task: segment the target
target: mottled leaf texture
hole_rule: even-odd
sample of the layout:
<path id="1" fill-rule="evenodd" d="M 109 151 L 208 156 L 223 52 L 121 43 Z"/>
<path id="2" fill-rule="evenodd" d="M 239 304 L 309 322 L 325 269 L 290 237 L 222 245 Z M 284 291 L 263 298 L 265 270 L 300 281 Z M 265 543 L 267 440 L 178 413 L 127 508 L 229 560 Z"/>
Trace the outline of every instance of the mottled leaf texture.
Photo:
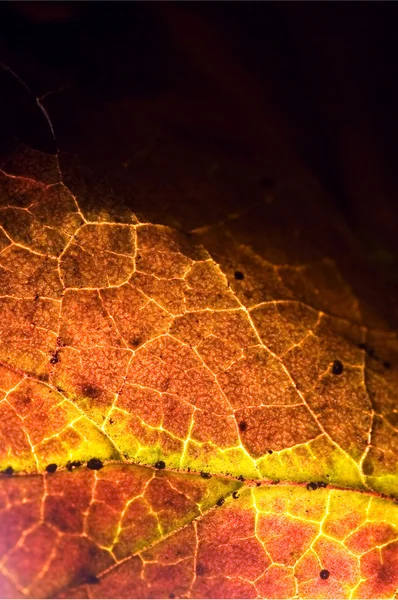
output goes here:
<path id="1" fill-rule="evenodd" d="M 310 250 L 310 240 L 293 231 L 285 245 L 284 232 L 250 224 L 248 211 L 185 230 L 140 209 L 134 212 L 92 187 L 90 192 L 70 169 L 65 177 L 59 158 L 20 148 L 2 165 L 0 208 L 0 544 L 0 597 L 156 598 L 394 598 L 398 584 L 397 426 L 398 346 L 396 333 L 370 313 L 331 258 Z M 260 200 L 266 211 L 270 200 Z"/>

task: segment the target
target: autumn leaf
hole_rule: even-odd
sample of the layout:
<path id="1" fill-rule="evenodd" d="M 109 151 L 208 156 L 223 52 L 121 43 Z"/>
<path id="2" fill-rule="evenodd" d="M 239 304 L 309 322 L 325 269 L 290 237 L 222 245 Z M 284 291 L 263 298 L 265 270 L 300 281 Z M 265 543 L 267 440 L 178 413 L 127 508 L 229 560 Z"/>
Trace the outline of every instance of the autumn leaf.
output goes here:
<path id="1" fill-rule="evenodd" d="M 94 198 L 65 177 L 59 159 L 21 148 L 2 165 L 0 209 L 0 440 L 0 597 L 165 598 L 394 598 L 398 584 L 398 493 L 397 432 L 398 346 L 397 335 L 369 311 L 330 257 L 310 254 L 302 240 L 288 240 L 274 228 L 269 235 L 250 226 L 250 241 L 244 236 L 246 212 L 186 231 L 102 197 Z"/>

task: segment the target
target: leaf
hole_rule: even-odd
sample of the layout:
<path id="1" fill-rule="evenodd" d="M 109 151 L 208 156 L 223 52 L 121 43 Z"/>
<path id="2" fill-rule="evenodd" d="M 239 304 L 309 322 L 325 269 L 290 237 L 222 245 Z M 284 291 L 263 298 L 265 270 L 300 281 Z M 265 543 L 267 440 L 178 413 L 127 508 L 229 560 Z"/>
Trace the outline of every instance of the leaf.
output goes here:
<path id="1" fill-rule="evenodd" d="M 75 171 L 65 175 L 57 159 L 22 148 L 3 165 L 0 216 L 0 470 L 1 533 L 0 592 L 2 597 L 139 597 L 393 598 L 398 585 L 397 426 L 398 343 L 396 335 L 363 303 L 329 257 L 285 235 L 274 225 L 267 236 L 262 204 L 253 217 L 248 212 L 194 228 L 189 234 L 106 199 L 91 199 Z"/>

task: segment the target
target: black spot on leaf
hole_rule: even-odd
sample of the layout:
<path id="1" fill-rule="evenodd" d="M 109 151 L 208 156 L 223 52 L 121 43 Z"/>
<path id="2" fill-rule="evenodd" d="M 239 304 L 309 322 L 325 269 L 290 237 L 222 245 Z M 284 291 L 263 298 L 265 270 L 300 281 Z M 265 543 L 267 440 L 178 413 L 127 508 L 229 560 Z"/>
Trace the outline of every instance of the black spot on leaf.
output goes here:
<path id="1" fill-rule="evenodd" d="M 201 471 L 200 476 L 205 479 L 209 479 L 211 478 L 211 474 L 206 472 L 202 472 Z"/>
<path id="2" fill-rule="evenodd" d="M 238 492 L 236 491 L 235 490 L 232 494 L 232 497 L 235 499 L 237 499 L 239 496 Z"/>
<path id="3" fill-rule="evenodd" d="M 384 361 L 383 364 L 384 368 L 389 369 L 391 368 L 391 363 L 388 361 Z"/>
<path id="4" fill-rule="evenodd" d="M 324 569 L 322 570 L 321 570 L 319 575 L 321 579 L 325 580 L 329 578 L 330 574 L 330 572 L 328 570 Z"/>
<path id="5" fill-rule="evenodd" d="M 222 499 L 217 500 L 216 504 L 218 505 L 216 506 L 222 506 L 224 504 L 225 500 L 221 498 Z"/>
<path id="6" fill-rule="evenodd" d="M 87 463 L 87 467 L 92 470 L 100 470 L 104 466 L 101 460 L 97 458 L 91 458 Z"/>
<path id="7" fill-rule="evenodd" d="M 244 274 L 240 271 L 235 271 L 234 276 L 236 280 L 243 280 L 244 278 Z"/>
<path id="8" fill-rule="evenodd" d="M 243 475 L 240 475 L 238 478 L 238 480 L 241 480 L 239 481 L 244 482 L 245 481 L 245 477 L 244 479 Z"/>
<path id="9" fill-rule="evenodd" d="M 50 360 L 50 364 L 57 364 L 59 361 L 58 351 L 57 351 L 53 353 L 52 352 L 52 356 Z"/>
<path id="10" fill-rule="evenodd" d="M 241 421 L 238 426 L 240 431 L 242 432 L 246 431 L 247 427 L 247 423 L 245 421 Z"/>
<path id="11" fill-rule="evenodd" d="M 312 491 L 318 489 L 318 484 L 314 482 L 311 482 L 306 485 L 307 490 Z"/>
<path id="12" fill-rule="evenodd" d="M 166 465 L 164 461 L 160 460 L 161 461 L 156 462 L 154 466 L 155 466 L 156 469 L 165 469 Z"/>
<path id="13" fill-rule="evenodd" d="M 343 364 L 340 360 L 336 360 L 333 362 L 332 369 L 332 373 L 335 375 L 341 375 L 343 372 L 344 368 Z"/>
<path id="14" fill-rule="evenodd" d="M 57 469 L 57 464 L 53 463 L 52 463 L 46 466 L 46 472 L 50 473 L 54 473 Z"/>
<path id="15" fill-rule="evenodd" d="M 11 466 L 7 467 L 4 471 L 3 469 L 3 474 L 10 476 L 13 475 L 14 471 L 14 469 Z"/>

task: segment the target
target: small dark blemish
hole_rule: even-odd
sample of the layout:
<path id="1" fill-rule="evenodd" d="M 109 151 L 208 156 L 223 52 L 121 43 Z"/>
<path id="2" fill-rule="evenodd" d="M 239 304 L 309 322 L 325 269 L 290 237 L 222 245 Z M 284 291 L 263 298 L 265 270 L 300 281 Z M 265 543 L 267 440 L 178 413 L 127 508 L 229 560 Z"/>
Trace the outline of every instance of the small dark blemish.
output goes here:
<path id="1" fill-rule="evenodd" d="M 37 292 L 34 298 L 35 302 L 36 301 L 39 299 L 39 295 Z"/>
<path id="2" fill-rule="evenodd" d="M 154 466 L 157 469 L 165 469 L 166 465 L 164 461 L 160 460 L 161 461 L 157 461 Z"/>
<path id="3" fill-rule="evenodd" d="M 40 374 L 38 377 L 39 380 L 43 382 L 48 382 L 49 380 L 49 375 L 47 374 Z"/>
<path id="4" fill-rule="evenodd" d="M 205 479 L 209 479 L 211 478 L 211 474 L 210 474 L 206 472 L 202 472 L 201 471 L 200 476 Z"/>
<path id="5" fill-rule="evenodd" d="M 246 479 L 242 476 L 244 475 L 240 475 L 238 478 L 239 481 L 244 482 L 245 480 Z"/>
<path id="6" fill-rule="evenodd" d="M 232 494 L 232 497 L 235 499 L 237 499 L 239 496 L 238 492 L 236 491 L 235 490 Z"/>
<path id="7" fill-rule="evenodd" d="M 91 469 L 92 470 L 99 470 L 103 468 L 103 463 L 100 459 L 96 458 L 91 458 L 87 463 L 87 468 Z"/>
<path id="8" fill-rule="evenodd" d="M 271 454 L 269 455 L 273 454 L 273 450 L 269 449 L 267 452 L 269 453 L 267 454 Z"/>
<path id="9" fill-rule="evenodd" d="M 388 361 L 384 361 L 383 364 L 384 368 L 389 369 L 391 368 L 391 363 Z"/>
<path id="10" fill-rule="evenodd" d="M 98 577 L 90 574 L 90 575 L 87 576 L 86 581 L 87 584 L 96 584 L 100 583 L 100 581 Z"/>
<path id="11" fill-rule="evenodd" d="M 136 338 L 132 338 L 129 343 L 130 343 L 131 346 L 136 347 L 140 345 L 141 341 L 142 340 L 138 337 L 134 337 Z"/>
<path id="12" fill-rule="evenodd" d="M 76 468 L 80 467 L 82 465 L 81 461 L 69 461 L 66 466 L 69 472 L 75 469 Z"/>
<path id="13" fill-rule="evenodd" d="M 236 280 L 243 280 L 244 278 L 244 274 L 240 271 L 235 271 L 234 276 Z"/>
<path id="14" fill-rule="evenodd" d="M 196 573 L 198 576 L 202 576 L 204 575 L 206 570 L 204 566 L 202 564 L 198 563 L 196 566 Z"/>
<path id="15" fill-rule="evenodd" d="M 10 466 L 8 467 L 4 470 L 3 469 L 3 474 L 7 475 L 8 476 L 12 476 L 14 472 L 14 471 L 13 467 Z"/>
<path id="16" fill-rule="evenodd" d="M 322 570 L 321 570 L 319 575 L 321 579 L 325 580 L 329 578 L 330 574 L 330 572 L 328 570 L 324 569 Z"/>
<path id="17" fill-rule="evenodd" d="M 256 485 L 258 487 L 260 487 L 261 486 L 261 482 L 257 482 Z"/>
<path id="18" fill-rule="evenodd" d="M 57 464 L 53 463 L 52 463 L 46 466 L 46 472 L 49 473 L 54 473 L 57 469 Z"/>
<path id="19" fill-rule="evenodd" d="M 86 396 L 90 398 L 94 399 L 100 396 L 101 392 L 101 390 L 89 384 L 87 385 L 82 386 L 82 393 Z"/>
<path id="20" fill-rule="evenodd" d="M 225 500 L 221 498 L 222 499 L 217 500 L 216 505 L 218 506 L 222 506 L 224 504 Z"/>
<path id="21" fill-rule="evenodd" d="M 175 595 L 174 593 L 170 593 L 169 595 L 169 599 L 171 599 L 171 600 L 175 599 Z"/>
<path id="22" fill-rule="evenodd" d="M 114 422 L 113 419 L 110 418 L 109 420 L 109 424 L 111 424 L 111 426 Z"/>
<path id="23" fill-rule="evenodd" d="M 316 482 L 317 487 L 320 488 L 326 488 L 327 486 L 327 484 L 323 482 Z"/>
<path id="24" fill-rule="evenodd" d="M 332 373 L 336 375 L 341 375 L 343 372 L 344 368 L 343 364 L 340 360 L 336 360 L 333 362 L 332 369 Z"/>
<path id="25" fill-rule="evenodd" d="M 318 484 L 314 482 L 309 482 L 306 487 L 308 491 L 310 491 L 318 489 Z"/>
<path id="26" fill-rule="evenodd" d="M 58 351 L 57 351 L 53 353 L 52 352 L 52 356 L 50 360 L 50 364 L 57 364 L 59 362 L 59 358 Z"/>
<path id="27" fill-rule="evenodd" d="M 242 432 L 246 431 L 247 427 L 247 423 L 245 421 L 241 421 L 238 426 L 240 431 Z"/>

